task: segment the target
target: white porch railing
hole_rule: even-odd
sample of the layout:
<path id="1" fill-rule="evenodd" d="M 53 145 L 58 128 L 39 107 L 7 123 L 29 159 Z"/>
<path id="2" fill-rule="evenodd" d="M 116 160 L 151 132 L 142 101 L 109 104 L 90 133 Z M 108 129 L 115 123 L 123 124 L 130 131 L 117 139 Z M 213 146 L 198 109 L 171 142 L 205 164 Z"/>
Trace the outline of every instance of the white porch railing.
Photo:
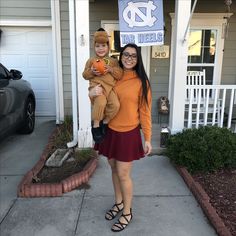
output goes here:
<path id="1" fill-rule="evenodd" d="M 205 126 L 208 125 L 216 125 L 219 127 L 226 127 L 232 131 L 236 132 L 236 85 L 187 85 L 186 88 L 185 116 L 185 128 L 197 128 L 201 125 Z"/>

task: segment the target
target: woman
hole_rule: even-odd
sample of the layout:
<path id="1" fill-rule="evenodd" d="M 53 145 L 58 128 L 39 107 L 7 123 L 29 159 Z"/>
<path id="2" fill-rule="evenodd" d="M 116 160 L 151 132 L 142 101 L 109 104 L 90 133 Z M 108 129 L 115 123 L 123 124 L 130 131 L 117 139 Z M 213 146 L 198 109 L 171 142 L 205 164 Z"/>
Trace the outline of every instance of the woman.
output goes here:
<path id="1" fill-rule="evenodd" d="M 108 220 L 114 219 L 121 210 L 122 214 L 116 223 L 112 226 L 111 230 L 115 232 L 123 231 L 132 219 L 132 210 L 133 184 L 131 176 L 132 161 L 137 160 L 151 153 L 152 148 L 151 143 L 151 93 L 150 84 L 144 69 L 140 49 L 134 44 L 127 44 L 122 50 L 120 54 L 119 64 L 123 68 L 124 72 L 122 79 L 115 84 L 115 89 L 120 101 L 120 109 L 115 117 L 109 122 L 107 132 L 103 142 L 95 145 L 95 149 L 108 158 L 108 161 L 112 171 L 112 176 L 115 198 L 115 203 L 111 209 L 106 212 L 105 218 Z M 90 97 L 98 96 L 103 93 L 101 87 L 98 86 L 90 91 Z M 143 147 L 140 132 L 140 124 L 141 126 L 145 141 Z M 106 112 L 110 113 L 108 105 Z"/>

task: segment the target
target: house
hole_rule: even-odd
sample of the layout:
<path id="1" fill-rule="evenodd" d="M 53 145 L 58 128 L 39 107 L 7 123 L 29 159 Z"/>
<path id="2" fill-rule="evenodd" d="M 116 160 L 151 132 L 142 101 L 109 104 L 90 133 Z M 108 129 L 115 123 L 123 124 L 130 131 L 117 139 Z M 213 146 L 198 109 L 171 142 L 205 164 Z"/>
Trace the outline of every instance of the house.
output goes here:
<path id="1" fill-rule="evenodd" d="M 75 145 L 79 141 L 79 146 L 91 145 L 90 124 L 90 107 L 87 95 L 87 81 L 84 81 L 81 75 L 85 61 L 93 52 L 92 37 L 94 31 L 101 27 L 105 28 L 110 34 L 112 42 L 112 52 L 115 56 L 119 47 L 117 43 L 119 30 L 118 15 L 118 0 L 112 0 L 26 0 L 22 1 L 14 0 L 0 0 L 0 27 L 1 31 L 0 52 L 0 61 L 8 67 L 21 70 L 25 78 L 31 82 L 36 93 L 37 105 L 36 116 L 51 116 L 56 118 L 56 123 L 61 123 L 66 115 L 73 114 L 74 120 L 74 139 L 71 145 Z M 160 96 L 167 96 L 170 101 L 170 110 L 169 125 L 172 133 L 180 131 L 187 125 L 191 127 L 188 114 L 186 122 L 186 77 L 187 71 L 193 71 L 206 70 L 206 88 L 209 97 L 214 98 L 214 94 L 220 94 L 221 108 L 221 113 L 218 117 L 218 125 L 222 126 L 226 116 L 227 127 L 232 128 L 232 121 L 235 116 L 236 91 L 236 2 L 229 0 L 216 0 L 212 1 L 198 0 L 163 0 L 165 29 L 164 47 L 142 47 L 142 53 L 146 70 L 149 76 L 152 87 L 153 101 L 152 114 L 153 122 L 158 122 L 158 116 L 157 101 Z M 213 117 L 217 116 L 217 105 L 213 104 Z M 194 90 L 195 88 L 203 89 L 197 85 L 187 88 Z M 77 128 L 77 113 L 80 124 Z M 208 114 L 210 108 L 203 111 Z M 208 119 L 203 119 L 205 125 Z"/>

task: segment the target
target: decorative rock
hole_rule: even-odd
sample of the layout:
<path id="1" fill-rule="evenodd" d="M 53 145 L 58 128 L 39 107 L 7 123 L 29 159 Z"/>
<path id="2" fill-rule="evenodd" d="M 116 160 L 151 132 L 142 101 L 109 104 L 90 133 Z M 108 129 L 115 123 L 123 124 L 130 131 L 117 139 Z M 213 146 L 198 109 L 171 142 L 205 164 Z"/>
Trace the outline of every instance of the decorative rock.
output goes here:
<path id="1" fill-rule="evenodd" d="M 64 149 L 57 149 L 48 159 L 45 164 L 48 167 L 60 167 L 66 159 L 70 156 L 71 152 L 70 150 Z"/>

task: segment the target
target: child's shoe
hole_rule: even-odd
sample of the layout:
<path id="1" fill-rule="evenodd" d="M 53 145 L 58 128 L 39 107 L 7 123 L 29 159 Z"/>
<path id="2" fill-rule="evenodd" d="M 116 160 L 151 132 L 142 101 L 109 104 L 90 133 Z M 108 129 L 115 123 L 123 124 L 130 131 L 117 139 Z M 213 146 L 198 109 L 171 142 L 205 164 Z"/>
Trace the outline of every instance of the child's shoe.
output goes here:
<path id="1" fill-rule="evenodd" d="M 93 141 L 94 139 L 95 143 L 98 143 L 102 142 L 104 135 L 102 134 L 101 127 L 95 127 L 97 128 L 92 127 L 92 131 Z"/>
<path id="2" fill-rule="evenodd" d="M 105 136 L 107 131 L 108 125 L 107 123 L 103 123 L 103 121 L 100 121 L 101 132 L 103 136 Z"/>

